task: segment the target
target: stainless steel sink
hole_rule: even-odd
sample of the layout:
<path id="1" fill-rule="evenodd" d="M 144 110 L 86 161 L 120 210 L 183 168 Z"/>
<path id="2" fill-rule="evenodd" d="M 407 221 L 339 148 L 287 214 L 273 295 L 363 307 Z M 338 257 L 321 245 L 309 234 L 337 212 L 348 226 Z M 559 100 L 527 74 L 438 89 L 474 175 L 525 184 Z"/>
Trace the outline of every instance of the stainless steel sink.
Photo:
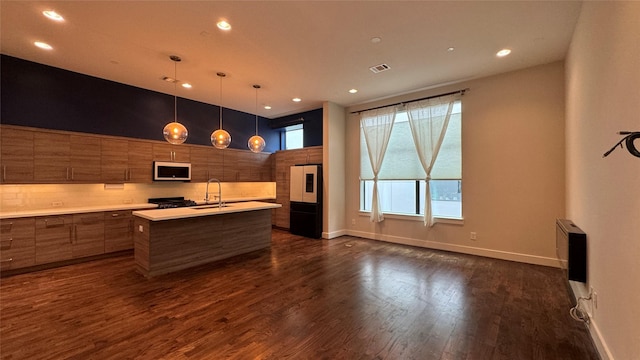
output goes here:
<path id="1" fill-rule="evenodd" d="M 192 207 L 190 208 L 196 210 L 209 209 L 216 208 L 220 208 L 220 206 L 216 204 L 214 205 L 206 205 L 200 206 Z M 222 208 L 229 207 L 229 205 L 224 204 L 223 203 Z"/>

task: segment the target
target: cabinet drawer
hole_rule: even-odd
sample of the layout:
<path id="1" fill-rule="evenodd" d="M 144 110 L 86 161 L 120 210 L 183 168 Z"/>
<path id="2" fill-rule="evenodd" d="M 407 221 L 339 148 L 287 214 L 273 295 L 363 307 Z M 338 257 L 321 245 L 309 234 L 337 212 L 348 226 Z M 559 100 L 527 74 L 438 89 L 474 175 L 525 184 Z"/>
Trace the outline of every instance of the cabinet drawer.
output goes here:
<path id="1" fill-rule="evenodd" d="M 6 219 L 0 220 L 0 270 L 6 270 L 15 269 L 35 265 L 35 218 L 20 218 L 18 219 Z"/>

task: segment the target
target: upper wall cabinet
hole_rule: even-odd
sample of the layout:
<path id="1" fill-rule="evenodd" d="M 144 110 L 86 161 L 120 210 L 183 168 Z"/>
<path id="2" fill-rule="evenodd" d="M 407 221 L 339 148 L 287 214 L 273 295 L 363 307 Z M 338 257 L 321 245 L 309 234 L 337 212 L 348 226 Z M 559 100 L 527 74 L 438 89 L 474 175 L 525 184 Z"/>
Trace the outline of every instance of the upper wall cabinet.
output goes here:
<path id="1" fill-rule="evenodd" d="M 34 179 L 34 139 L 33 132 L 11 128 L 0 127 L 1 134 L 0 137 L 0 153 L 1 169 L 2 173 L 0 179 L 1 183 L 31 183 Z"/>
<path id="2" fill-rule="evenodd" d="M 34 170 L 34 182 L 39 183 L 92 182 L 101 182 L 100 153 L 101 146 L 99 137 L 80 135 L 73 135 L 43 132 L 34 132 L 34 148 L 33 152 Z"/>
<path id="3" fill-rule="evenodd" d="M 153 161 L 163 161 L 186 162 L 190 162 L 190 149 L 189 145 L 174 145 L 166 143 L 153 143 Z"/>
<path id="4" fill-rule="evenodd" d="M 223 164 L 224 150 L 217 149 L 213 147 L 195 146 L 191 148 L 190 159 L 191 157 L 192 182 L 205 182 L 212 178 L 216 178 L 222 181 L 224 179 L 223 174 Z"/>
<path id="5" fill-rule="evenodd" d="M 143 141 L 109 138 L 103 138 L 101 143 L 102 147 L 101 157 L 102 181 L 106 183 L 121 183 L 125 182 L 140 183 L 148 183 L 152 181 L 152 163 L 153 151 L 151 143 Z"/>

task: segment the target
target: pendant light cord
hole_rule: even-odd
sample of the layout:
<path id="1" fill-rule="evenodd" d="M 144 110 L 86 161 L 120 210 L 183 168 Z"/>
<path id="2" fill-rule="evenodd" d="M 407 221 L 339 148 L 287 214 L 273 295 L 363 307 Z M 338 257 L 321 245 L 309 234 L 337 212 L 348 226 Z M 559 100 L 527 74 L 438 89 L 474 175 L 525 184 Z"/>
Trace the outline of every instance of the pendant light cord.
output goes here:
<path id="1" fill-rule="evenodd" d="M 223 114 L 222 105 L 222 79 L 223 75 L 220 73 L 216 74 L 219 76 L 220 80 L 220 106 L 219 104 L 220 112 L 220 128 L 222 131 L 222 112 Z"/>
<path id="2" fill-rule="evenodd" d="M 253 86 L 255 89 L 255 104 L 256 120 L 255 125 L 256 131 L 255 129 L 256 137 L 258 134 L 258 116 L 257 112 L 258 104 L 258 90 L 260 87 L 260 85 L 253 85 Z"/>
<path id="3" fill-rule="evenodd" d="M 174 60 L 174 122 L 177 122 L 177 75 L 177 60 Z"/>

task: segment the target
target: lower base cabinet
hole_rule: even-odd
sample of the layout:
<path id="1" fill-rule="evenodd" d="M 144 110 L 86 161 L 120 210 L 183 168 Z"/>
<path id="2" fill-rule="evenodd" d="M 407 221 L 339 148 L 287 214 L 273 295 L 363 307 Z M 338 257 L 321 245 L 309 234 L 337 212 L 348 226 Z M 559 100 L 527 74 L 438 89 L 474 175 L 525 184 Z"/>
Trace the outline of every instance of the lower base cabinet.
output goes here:
<path id="1" fill-rule="evenodd" d="M 0 270 L 11 270 L 35 265 L 35 218 L 30 217 L 28 218 L 6 219 L 0 219 Z"/>
<path id="2" fill-rule="evenodd" d="M 124 210 L 120 211 L 104 212 L 104 229 L 105 231 L 104 246 L 105 253 L 133 249 L 134 245 L 133 240 L 133 216 L 131 210 Z"/>

